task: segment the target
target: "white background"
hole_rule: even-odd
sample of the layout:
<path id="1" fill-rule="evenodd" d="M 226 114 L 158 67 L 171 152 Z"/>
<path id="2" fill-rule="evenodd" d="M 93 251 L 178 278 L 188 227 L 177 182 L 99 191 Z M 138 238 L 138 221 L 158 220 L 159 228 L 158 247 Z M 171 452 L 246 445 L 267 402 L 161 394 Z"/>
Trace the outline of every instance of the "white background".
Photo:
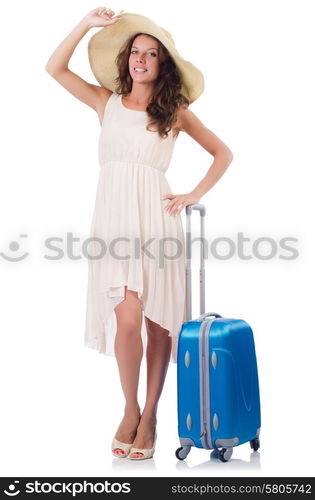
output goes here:
<path id="1" fill-rule="evenodd" d="M 252 454 L 248 443 L 236 448 L 229 464 L 210 459 L 207 450 L 192 449 L 185 462 L 178 462 L 173 453 L 177 447 L 176 365 L 171 362 L 158 411 L 158 442 L 153 460 L 135 462 L 113 458 L 110 451 L 111 440 L 122 417 L 124 403 L 115 359 L 83 347 L 87 278 L 87 260 L 80 257 L 80 245 L 89 234 L 99 169 L 97 154 L 99 122 L 96 112 L 72 96 L 45 71 L 45 65 L 52 52 L 90 9 L 100 6 L 92 1 L 73 0 L 65 2 L 18 1 L 1 6 L 1 178 L 0 182 L 1 252 L 14 258 L 28 252 L 28 257 L 13 264 L 0 255 L 1 353 L 1 476 L 305 476 L 314 474 L 313 436 L 314 430 L 313 390 L 314 338 L 314 213 L 314 38 L 312 1 L 268 0 L 148 1 L 112 2 L 109 8 L 146 15 L 172 33 L 180 53 L 204 72 L 206 89 L 190 109 L 232 149 L 235 159 L 219 182 L 199 201 L 207 206 L 206 238 L 229 237 L 236 243 L 238 231 L 251 240 L 245 244 L 245 253 L 253 256 L 252 243 L 259 237 L 273 238 L 278 248 L 272 259 L 234 257 L 224 261 L 210 255 L 206 262 L 206 309 L 228 316 L 246 319 L 254 330 L 260 381 L 262 420 L 260 452 Z M 191 191 L 205 175 L 213 158 L 184 132 L 178 138 L 167 177 L 175 194 Z M 48 260 L 44 240 L 50 236 L 62 237 L 64 251 L 67 231 L 78 238 L 73 250 L 79 259 Z M 92 28 L 78 45 L 68 67 L 91 83 L 96 83 L 87 59 L 87 40 L 100 28 Z M 282 260 L 281 238 L 296 237 L 297 259 Z M 198 312 L 198 246 L 194 253 L 194 317 Z M 142 365 L 139 399 L 143 406 L 145 391 L 145 359 Z M 260 252 L 268 255 L 269 245 L 261 245 Z M 9 250 L 13 241 L 21 247 Z M 197 234 L 198 214 L 194 213 Z M 221 255 L 228 249 L 220 246 Z"/>

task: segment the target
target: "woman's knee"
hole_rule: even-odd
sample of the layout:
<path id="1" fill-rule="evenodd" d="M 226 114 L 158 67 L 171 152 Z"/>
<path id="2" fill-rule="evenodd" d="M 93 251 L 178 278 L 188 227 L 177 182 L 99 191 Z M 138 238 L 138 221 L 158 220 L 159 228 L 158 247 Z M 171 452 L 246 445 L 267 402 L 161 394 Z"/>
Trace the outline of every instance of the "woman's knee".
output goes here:
<path id="1" fill-rule="evenodd" d="M 121 335 L 125 335 L 131 338 L 135 338 L 141 334 L 142 318 L 142 314 L 141 305 L 139 299 L 132 293 L 128 293 L 128 289 L 127 291 L 125 300 L 118 305 L 115 309 L 116 316 L 117 322 L 117 332 Z"/>
<path id="2" fill-rule="evenodd" d="M 158 341 L 158 339 L 162 337 L 163 339 L 169 335 L 169 330 L 166 329 L 162 327 L 157 323 L 153 322 L 153 321 L 146 317 L 145 317 L 147 336 L 148 334 L 148 339 L 154 341 L 154 340 Z"/>
<path id="3" fill-rule="evenodd" d="M 117 320 L 117 334 L 126 336 L 130 338 L 136 338 L 140 336 L 141 334 L 141 322 L 138 321 L 131 318 L 122 318 L 124 319 Z"/>

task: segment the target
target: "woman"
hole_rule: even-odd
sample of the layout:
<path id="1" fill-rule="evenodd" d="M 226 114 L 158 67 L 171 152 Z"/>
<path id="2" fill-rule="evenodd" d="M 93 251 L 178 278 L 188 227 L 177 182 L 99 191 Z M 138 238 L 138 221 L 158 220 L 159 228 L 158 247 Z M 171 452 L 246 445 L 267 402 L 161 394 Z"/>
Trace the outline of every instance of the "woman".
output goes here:
<path id="1" fill-rule="evenodd" d="M 186 206 L 197 202 L 219 179 L 232 161 L 232 154 L 228 147 L 187 108 L 203 92 L 203 75 L 198 69 L 179 55 L 170 34 L 145 17 L 135 14 L 117 14 L 105 7 L 90 11 L 53 53 L 46 66 L 48 73 L 76 97 L 97 112 L 101 126 L 99 144 L 100 174 L 91 231 L 92 240 L 88 288 L 85 345 L 105 354 L 114 354 L 117 360 L 122 388 L 125 398 L 125 412 L 112 443 L 112 452 L 117 458 L 144 459 L 152 457 L 155 449 L 157 409 L 170 359 L 176 361 L 176 341 L 185 316 L 185 270 L 184 237 L 181 218 L 176 217 Z M 170 161 L 175 141 L 181 131 L 186 132 L 215 158 L 207 174 L 189 194 L 173 194 L 164 174 Z M 92 70 L 100 86 L 88 83 L 70 70 L 68 64 L 75 47 L 91 27 L 103 27 L 89 41 L 89 59 Z M 142 414 L 137 399 L 140 364 L 145 351 L 147 359 L 147 397 Z"/>

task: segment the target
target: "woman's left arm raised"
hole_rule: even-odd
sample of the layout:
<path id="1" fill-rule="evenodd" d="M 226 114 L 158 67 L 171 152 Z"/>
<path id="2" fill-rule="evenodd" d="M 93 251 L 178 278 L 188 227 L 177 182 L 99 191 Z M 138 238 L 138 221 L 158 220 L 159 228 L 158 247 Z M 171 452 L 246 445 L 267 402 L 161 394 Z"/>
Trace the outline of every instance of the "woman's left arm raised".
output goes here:
<path id="1" fill-rule="evenodd" d="M 232 161 L 234 156 L 231 151 L 214 133 L 210 131 L 192 111 L 188 109 L 181 108 L 178 114 L 179 129 L 185 132 L 195 140 L 207 151 L 215 158 L 205 176 L 193 190 L 189 193 L 180 195 L 168 194 L 163 196 L 162 199 L 170 199 L 169 204 L 164 207 L 171 214 L 177 215 L 184 207 L 190 204 L 198 203 L 201 197 L 211 189 L 222 176 Z"/>

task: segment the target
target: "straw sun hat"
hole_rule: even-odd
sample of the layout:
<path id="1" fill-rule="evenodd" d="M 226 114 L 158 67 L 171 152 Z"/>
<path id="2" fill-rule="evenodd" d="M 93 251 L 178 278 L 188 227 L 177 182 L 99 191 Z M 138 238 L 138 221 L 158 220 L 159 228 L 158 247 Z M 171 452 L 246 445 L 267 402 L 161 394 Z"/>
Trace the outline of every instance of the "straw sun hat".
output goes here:
<path id="1" fill-rule="evenodd" d="M 165 46 L 176 65 L 182 77 L 183 84 L 181 91 L 189 100 L 191 104 L 194 101 L 200 96 L 204 89 L 204 78 L 202 72 L 191 63 L 183 59 L 175 47 L 174 41 L 170 33 L 156 24 L 148 18 L 142 15 L 131 13 L 121 13 L 120 20 L 101 29 L 92 36 L 88 43 L 88 52 L 89 62 L 93 73 L 98 83 L 115 93 L 115 84 L 114 80 L 118 75 L 118 71 L 115 60 L 122 46 L 131 36 L 141 32 L 155 37 Z"/>

